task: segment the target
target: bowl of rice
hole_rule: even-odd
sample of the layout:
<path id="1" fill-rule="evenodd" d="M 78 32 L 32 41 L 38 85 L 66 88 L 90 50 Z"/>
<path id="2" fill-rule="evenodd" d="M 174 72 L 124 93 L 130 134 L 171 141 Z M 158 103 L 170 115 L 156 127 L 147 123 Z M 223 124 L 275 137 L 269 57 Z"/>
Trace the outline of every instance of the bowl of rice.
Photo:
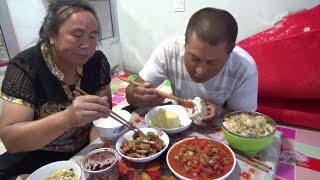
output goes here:
<path id="1" fill-rule="evenodd" d="M 206 126 L 206 124 L 207 123 L 203 122 L 204 117 L 207 115 L 208 111 L 207 105 L 206 104 L 204 100 L 199 97 L 195 97 L 194 99 L 188 99 L 193 102 L 194 106 L 193 108 L 185 108 L 188 114 L 188 117 L 197 125 L 202 126 Z"/>
<path id="2" fill-rule="evenodd" d="M 101 118 L 97 120 L 93 121 L 93 125 L 98 132 L 100 137 L 107 140 L 115 140 L 123 134 L 129 130 L 128 128 L 121 123 L 109 116 L 108 118 Z M 130 122 L 131 118 L 131 114 L 127 111 L 118 109 L 113 111 L 123 118 L 128 122 Z"/>
<path id="3" fill-rule="evenodd" d="M 187 129 L 191 126 L 192 122 L 192 121 L 188 116 L 188 114 L 186 110 L 180 105 L 166 105 L 162 106 L 159 106 L 155 107 L 148 112 L 145 116 L 145 119 L 149 126 L 159 130 L 161 130 L 169 134 L 172 134 L 181 132 Z"/>

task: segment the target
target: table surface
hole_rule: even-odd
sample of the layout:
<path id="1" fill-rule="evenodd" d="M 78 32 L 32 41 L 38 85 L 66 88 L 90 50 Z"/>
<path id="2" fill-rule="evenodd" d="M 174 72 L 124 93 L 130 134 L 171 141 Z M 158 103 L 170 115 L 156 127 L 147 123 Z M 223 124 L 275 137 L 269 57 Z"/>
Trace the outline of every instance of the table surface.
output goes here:
<path id="1" fill-rule="evenodd" d="M 278 124 L 277 129 L 282 135 L 279 150 L 279 157 L 276 161 L 275 176 L 270 177 L 280 180 L 285 179 L 293 180 L 296 179 L 309 179 L 307 180 L 319 179 L 320 175 L 320 131 L 287 125 L 282 124 Z M 142 177 L 144 179 L 152 178 L 163 176 L 163 179 L 174 179 L 170 171 L 166 171 L 165 162 L 165 158 L 161 157 L 149 165 L 143 164 L 135 164 L 126 162 L 122 159 L 120 162 L 121 172 L 127 171 L 126 175 L 129 175 L 129 179 L 135 177 Z M 125 89 L 128 84 L 117 78 L 113 78 L 112 81 L 111 87 L 113 99 L 113 109 L 120 109 L 128 105 L 128 104 L 125 98 Z M 253 171 L 251 167 L 238 160 L 237 173 L 232 175 L 238 179 L 259 179 L 259 171 Z M 98 138 L 81 151 L 75 156 L 71 160 L 79 162 L 83 156 L 92 150 L 101 147 L 112 147 L 115 142 L 105 142 Z M 143 119 L 143 113 L 139 112 L 137 113 L 133 113 L 132 120 L 136 123 L 145 126 Z M 224 141 L 220 136 L 221 132 L 218 128 L 211 132 L 215 134 L 213 138 Z M 159 88 L 165 92 L 171 91 L 170 84 L 166 83 Z M 194 127 L 190 127 L 182 136 L 196 130 Z M 6 151 L 0 140 L 0 154 Z M 128 74 L 122 74 L 123 77 L 127 77 L 133 79 L 136 77 Z M 128 177 L 120 176 L 124 179 L 128 179 Z M 243 164 L 241 169 L 238 164 Z M 173 140 L 176 137 L 172 137 Z"/>
<path id="2" fill-rule="evenodd" d="M 278 160 L 280 153 L 280 139 L 283 132 L 277 131 L 273 143 L 265 150 L 254 156 L 264 161 L 269 165 L 273 167 L 273 170 L 268 173 L 265 172 L 239 160 L 237 160 L 237 164 L 234 171 L 228 179 L 238 179 L 242 178 L 249 179 L 274 179 L 275 177 Z M 133 163 L 121 158 L 120 162 L 121 166 L 120 170 L 122 175 L 120 178 L 127 179 L 134 179 L 143 177 L 147 177 L 153 179 L 163 178 L 164 179 L 174 179 L 174 176 L 171 172 L 166 163 L 165 158 L 166 152 L 161 157 L 154 160 L 148 163 Z M 210 137 L 219 141 L 228 144 L 224 137 L 221 127 L 221 121 L 223 120 L 219 120 L 207 128 L 201 128 L 195 125 L 193 125 L 188 129 L 184 132 L 172 135 L 169 135 L 171 144 L 180 140 L 187 137 Z M 115 148 L 115 141 L 105 141 L 99 138 L 90 144 L 75 156 L 71 159 L 76 162 L 79 163 L 84 156 L 91 151 L 97 148 L 102 147 L 108 147 Z M 147 110 L 145 109 L 139 109 L 132 113 L 131 121 L 138 127 L 148 127 L 148 126 L 144 119 L 144 115 Z"/>
<path id="3" fill-rule="evenodd" d="M 318 130 L 310 129 L 282 124 L 278 124 L 278 131 L 282 132 L 280 150 L 280 155 L 277 164 L 276 174 L 275 179 L 287 179 L 291 180 L 298 179 L 309 179 L 307 180 L 319 179 L 320 175 L 320 131 Z M 113 106 L 114 109 L 120 109 L 128 105 L 128 104 L 125 98 L 125 88 L 127 87 L 128 83 L 121 81 L 119 78 L 115 77 L 112 79 L 111 90 L 112 90 Z M 252 172 L 244 170 L 240 173 L 245 176 L 241 178 L 243 179 L 255 179 Z M 171 90 L 170 83 L 164 83 L 159 89 L 162 91 L 169 93 Z M 118 75 L 123 77 L 128 78 L 133 80 L 136 76 L 121 72 L 120 71 Z M 135 121 L 139 122 L 140 121 L 139 117 L 136 117 Z M 248 178 L 244 175 L 253 175 Z"/>

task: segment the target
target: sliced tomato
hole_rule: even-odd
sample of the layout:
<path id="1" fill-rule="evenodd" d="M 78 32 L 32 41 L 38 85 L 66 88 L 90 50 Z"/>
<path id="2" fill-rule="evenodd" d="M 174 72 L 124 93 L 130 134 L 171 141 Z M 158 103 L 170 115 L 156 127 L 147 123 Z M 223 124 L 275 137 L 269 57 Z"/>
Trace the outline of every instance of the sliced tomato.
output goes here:
<path id="1" fill-rule="evenodd" d="M 204 167 L 201 169 L 201 173 L 203 173 L 209 176 L 214 174 L 214 170 L 210 167 Z"/>
<path id="2" fill-rule="evenodd" d="M 198 175 L 199 174 L 201 170 L 204 166 L 202 164 L 200 165 L 196 168 L 192 169 L 191 172 Z"/>

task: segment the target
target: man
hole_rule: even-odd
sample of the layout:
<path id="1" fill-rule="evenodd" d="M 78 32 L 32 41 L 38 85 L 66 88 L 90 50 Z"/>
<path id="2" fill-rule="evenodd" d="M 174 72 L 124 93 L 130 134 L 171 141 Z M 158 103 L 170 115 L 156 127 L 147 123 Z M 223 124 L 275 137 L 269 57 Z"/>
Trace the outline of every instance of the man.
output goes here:
<path id="1" fill-rule="evenodd" d="M 152 54 L 149 60 L 139 74 L 136 81 L 144 83 L 144 87 L 139 87 L 131 84 L 127 87 L 126 92 L 127 101 L 132 105 L 138 107 L 155 106 L 160 105 L 163 101 L 163 97 L 154 89 L 158 86 L 166 79 L 171 81 L 174 95 L 182 98 L 193 99 L 200 96 L 208 106 L 208 114 L 203 118 L 203 122 L 208 122 L 220 117 L 231 111 L 243 110 L 250 111 L 256 111 L 257 107 L 258 73 L 254 59 L 244 50 L 239 47 L 235 46 L 238 30 L 237 23 L 231 14 L 224 10 L 213 8 L 204 8 L 192 15 L 187 26 L 186 32 L 184 37 L 179 37 L 162 43 Z"/>

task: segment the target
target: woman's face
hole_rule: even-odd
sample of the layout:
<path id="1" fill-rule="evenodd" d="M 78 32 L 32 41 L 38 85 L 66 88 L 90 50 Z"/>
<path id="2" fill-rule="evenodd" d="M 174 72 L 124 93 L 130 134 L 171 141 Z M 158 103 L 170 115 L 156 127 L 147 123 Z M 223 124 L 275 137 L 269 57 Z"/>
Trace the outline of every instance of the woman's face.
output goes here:
<path id="1" fill-rule="evenodd" d="M 99 35 L 98 28 L 97 20 L 91 12 L 82 10 L 74 13 L 61 25 L 57 35 L 50 37 L 50 42 L 55 60 L 61 63 L 65 63 L 71 65 L 82 65 L 86 63 L 90 57 L 92 57 L 96 49 Z"/>
<path id="2" fill-rule="evenodd" d="M 223 68 L 228 58 L 228 54 L 226 52 L 226 43 L 221 43 L 215 46 L 209 44 L 198 39 L 195 33 L 189 39 L 188 45 L 187 43 L 185 49 L 185 54 L 184 58 L 185 66 L 192 80 L 197 83 L 202 83 L 207 81 L 217 75 Z"/>

